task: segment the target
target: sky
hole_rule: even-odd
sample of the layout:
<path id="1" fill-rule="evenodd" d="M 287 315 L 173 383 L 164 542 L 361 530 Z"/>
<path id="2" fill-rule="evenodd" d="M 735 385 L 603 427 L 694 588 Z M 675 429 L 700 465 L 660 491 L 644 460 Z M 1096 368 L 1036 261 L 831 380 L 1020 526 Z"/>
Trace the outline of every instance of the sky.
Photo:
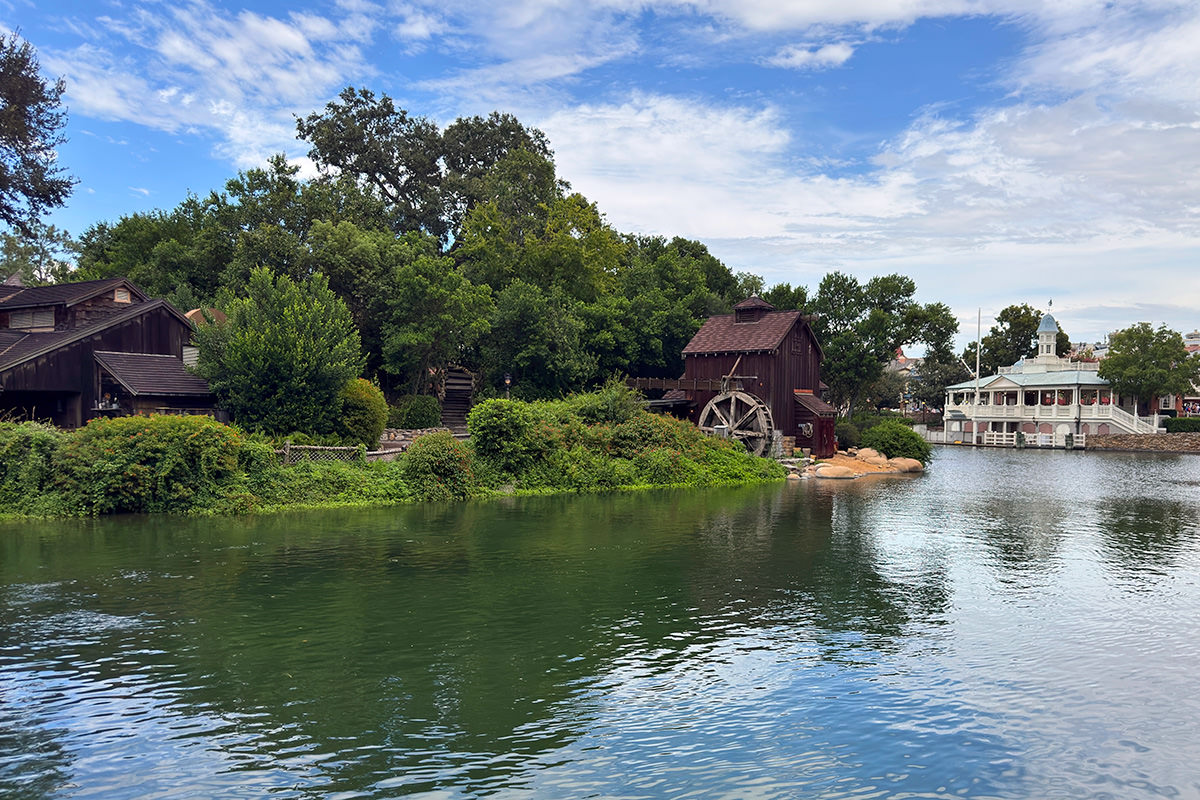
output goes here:
<path id="1" fill-rule="evenodd" d="M 733 269 L 812 288 L 832 269 L 865 279 L 898 271 L 915 279 L 921 302 L 945 302 L 961 320 L 960 341 L 974 338 L 978 310 L 985 332 L 1000 309 L 1017 302 L 1051 310 L 1074 341 L 1099 341 L 1109 332 L 1143 321 L 1188 332 L 1200 323 L 1200 2 L 1055 0 L 514 0 L 507 2 L 376 0 L 212 2 L 0 0 L 0 28 L 20 31 L 37 49 L 45 73 L 65 79 L 69 122 L 59 160 L 79 181 L 72 198 L 48 220 L 78 236 L 91 225 L 135 212 L 173 208 L 190 192 L 204 194 L 280 151 L 310 171 L 306 144 L 295 139 L 295 117 L 320 109 L 348 84 L 390 95 L 402 108 L 446 126 L 458 117 L 504 110 L 548 134 L 560 176 L 595 203 L 618 231 L 698 239 Z"/>

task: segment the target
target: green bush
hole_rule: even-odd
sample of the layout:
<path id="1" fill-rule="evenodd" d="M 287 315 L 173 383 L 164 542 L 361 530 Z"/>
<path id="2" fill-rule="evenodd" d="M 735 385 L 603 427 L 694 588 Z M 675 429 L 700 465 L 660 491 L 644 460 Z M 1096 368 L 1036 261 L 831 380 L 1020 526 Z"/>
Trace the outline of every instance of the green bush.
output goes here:
<path id="1" fill-rule="evenodd" d="M 361 443 L 369 450 L 377 450 L 388 416 L 388 406 L 381 390 L 365 379 L 359 378 L 347 382 L 340 395 L 341 410 L 338 422 L 338 431 L 347 442 Z"/>
<path id="2" fill-rule="evenodd" d="M 1163 425 L 1168 433 L 1200 432 L 1200 417 L 1181 417 L 1179 418 L 1169 418 L 1162 420 Z"/>
<path id="3" fill-rule="evenodd" d="M 55 459 L 65 437 L 57 428 L 40 423 L 27 422 L 23 423 L 0 423 L 0 511 L 32 514 L 55 513 L 57 497 Z"/>
<path id="4" fill-rule="evenodd" d="M 854 423 L 846 421 L 839 421 L 835 426 L 835 434 L 838 443 L 841 448 L 859 447 L 861 443 L 861 434 L 860 430 Z"/>
<path id="5" fill-rule="evenodd" d="M 615 378 L 610 380 L 600 389 L 592 393 L 573 395 L 565 401 L 570 410 L 587 424 L 619 424 L 627 422 L 639 415 L 644 410 L 643 399 L 639 393 L 625 385 L 623 381 Z"/>
<path id="6" fill-rule="evenodd" d="M 909 426 L 897 420 L 884 420 L 862 434 L 862 445 L 876 450 L 890 458 L 904 457 L 917 459 L 924 464 L 930 460 L 932 452 L 929 444 Z"/>
<path id="7" fill-rule="evenodd" d="M 478 493 L 479 487 L 476 478 L 471 449 L 448 432 L 438 432 L 418 437 L 409 447 L 399 464 L 401 473 L 412 497 L 420 501 L 438 501 L 466 499 Z"/>
<path id="8" fill-rule="evenodd" d="M 87 426 L 69 435 L 58 452 L 57 465 L 68 502 L 78 511 L 94 514 L 125 512 L 182 512 L 211 501 L 240 480 L 239 457 L 244 440 L 239 431 L 205 416 L 154 415 L 92 420 Z"/>
<path id="9" fill-rule="evenodd" d="M 387 423 L 388 427 L 402 429 L 423 429 L 441 426 L 441 409 L 436 397 L 429 395 L 406 395 L 399 398 L 395 404 L 389 408 Z"/>
<path id="10" fill-rule="evenodd" d="M 554 427 L 550 418 L 552 409 L 544 407 L 536 410 L 532 404 L 516 400 L 491 399 L 476 405 L 468 416 L 468 426 L 476 454 L 493 462 L 502 473 L 513 475 L 523 471 L 552 450 Z"/>

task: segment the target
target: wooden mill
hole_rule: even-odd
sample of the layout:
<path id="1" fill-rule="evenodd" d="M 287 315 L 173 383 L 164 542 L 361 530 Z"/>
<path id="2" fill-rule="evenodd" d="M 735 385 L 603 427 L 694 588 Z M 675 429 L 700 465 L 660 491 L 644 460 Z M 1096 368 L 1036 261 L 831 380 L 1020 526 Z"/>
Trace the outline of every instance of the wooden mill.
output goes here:
<path id="1" fill-rule="evenodd" d="M 798 311 L 779 311 L 756 295 L 734 306 L 734 313 L 710 317 L 683 350 L 685 370 L 681 379 L 636 378 L 630 381 L 634 387 L 647 391 L 664 390 L 662 397 L 651 404 L 685 415 L 706 432 L 723 434 L 742 441 L 751 452 L 766 455 L 775 432 L 793 439 L 797 448 L 809 448 L 815 457 L 829 457 L 835 452 L 834 421 L 836 410 L 821 398 L 820 365 L 823 353 L 810 325 L 811 318 Z"/>

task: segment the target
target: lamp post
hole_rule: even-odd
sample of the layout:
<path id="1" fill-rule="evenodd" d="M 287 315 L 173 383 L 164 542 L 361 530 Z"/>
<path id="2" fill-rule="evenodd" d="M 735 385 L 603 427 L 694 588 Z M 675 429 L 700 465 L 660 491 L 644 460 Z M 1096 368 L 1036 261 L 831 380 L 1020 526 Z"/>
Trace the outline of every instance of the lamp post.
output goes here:
<path id="1" fill-rule="evenodd" d="M 512 378 L 509 373 L 505 373 L 504 376 L 505 394 L 506 400 L 509 399 L 510 389 Z"/>

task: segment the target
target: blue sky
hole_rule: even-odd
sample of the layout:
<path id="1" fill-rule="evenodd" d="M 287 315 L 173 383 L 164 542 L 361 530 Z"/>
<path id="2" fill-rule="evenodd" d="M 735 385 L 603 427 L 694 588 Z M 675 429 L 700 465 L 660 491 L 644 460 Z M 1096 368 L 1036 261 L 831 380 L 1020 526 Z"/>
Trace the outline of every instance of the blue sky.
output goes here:
<path id="1" fill-rule="evenodd" d="M 304 144 L 294 138 L 294 117 L 319 108 L 347 84 L 387 93 L 410 112 L 447 124 L 462 115 L 504 110 L 549 134 L 561 176 L 598 205 L 619 230 L 699 239 L 734 269 L 812 287 L 831 269 L 862 277 L 901 271 L 916 279 L 921 300 L 947 302 L 961 318 L 963 338 L 973 337 L 976 307 L 988 318 L 1010 303 L 1053 304 L 1055 315 L 1075 340 L 1097 340 L 1107 332 L 1143 320 L 1188 331 L 1200 325 L 1200 54 L 1200 5 L 1196 3 L 991 0 L 522 0 L 500 3 L 367 0 L 225 3 L 208 2 L 0 0 L 0 26 L 18 30 L 37 47 L 45 71 L 66 78 L 70 140 L 59 156 L 80 182 L 68 206 L 51 219 L 77 235 L 95 222 L 177 204 L 189 191 L 203 193 L 279 151 L 307 166 Z"/>

